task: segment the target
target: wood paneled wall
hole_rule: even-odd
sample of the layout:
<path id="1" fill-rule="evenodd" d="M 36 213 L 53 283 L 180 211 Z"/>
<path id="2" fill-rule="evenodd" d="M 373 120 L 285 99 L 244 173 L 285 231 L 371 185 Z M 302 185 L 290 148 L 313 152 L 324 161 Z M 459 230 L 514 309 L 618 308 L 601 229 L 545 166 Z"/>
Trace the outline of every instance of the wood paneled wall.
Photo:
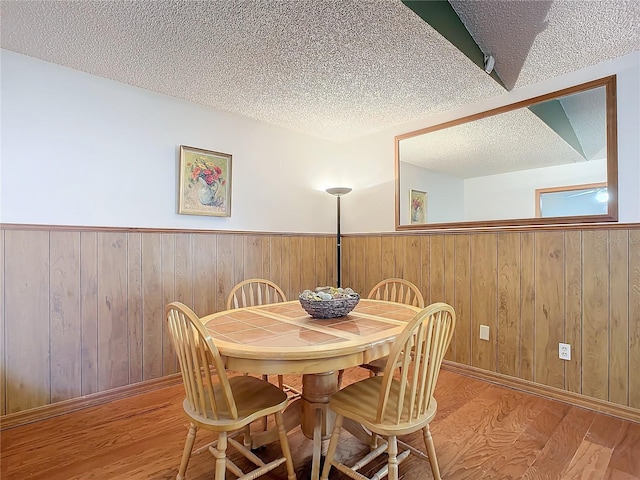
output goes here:
<path id="1" fill-rule="evenodd" d="M 561 229 L 515 232 L 445 233 L 351 236 L 343 239 L 343 284 L 365 294 L 381 279 L 394 276 L 410 280 L 419 286 L 427 303 L 444 301 L 455 307 L 458 323 L 447 359 L 458 363 L 561 389 L 640 410 L 640 226 L 627 228 Z M 558 358 L 559 342 L 572 344 L 572 359 L 566 362 Z M 480 324 L 490 326 L 490 341 L 479 340 Z"/>
<path id="2" fill-rule="evenodd" d="M 281 286 L 289 298 L 295 298 L 303 289 L 335 283 L 335 237 L 328 235 L 289 235 L 131 231 L 112 229 L 11 228 L 0 230 L 0 346 L 1 372 L 0 413 L 4 415 L 164 376 L 178 371 L 176 361 L 165 326 L 164 305 L 177 299 L 192 307 L 197 314 L 204 315 L 224 308 L 229 290 L 239 281 L 252 277 L 268 278 Z"/>
<path id="3" fill-rule="evenodd" d="M 113 229 L 15 228 L 0 229 L 0 414 L 8 414 L 168 375 L 178 370 L 162 316 L 165 303 L 180 299 L 201 315 L 222 309 L 232 285 L 249 277 L 266 277 L 280 285 L 290 299 L 306 288 L 335 283 L 335 238 L 331 235 L 301 235 L 133 231 Z M 458 321 L 448 360 L 640 410 L 640 226 L 625 228 L 562 229 L 465 233 L 419 233 L 346 236 L 343 240 L 343 284 L 365 295 L 378 280 L 396 275 L 418 284 L 427 302 L 444 301 L 454 306 Z M 558 360 L 559 342 L 572 344 L 572 361 Z M 479 340 L 479 325 L 490 326 L 490 342 Z"/>

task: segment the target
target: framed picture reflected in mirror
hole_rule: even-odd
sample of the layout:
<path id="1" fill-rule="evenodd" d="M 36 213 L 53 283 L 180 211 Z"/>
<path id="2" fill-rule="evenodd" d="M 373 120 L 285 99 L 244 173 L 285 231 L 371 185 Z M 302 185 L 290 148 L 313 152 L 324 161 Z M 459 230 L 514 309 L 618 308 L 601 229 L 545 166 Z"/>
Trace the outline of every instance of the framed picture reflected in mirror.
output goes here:
<path id="1" fill-rule="evenodd" d="M 426 208 L 427 210 L 427 192 L 411 189 L 410 192 L 410 214 L 411 224 L 422 224 L 427 223 Z"/>

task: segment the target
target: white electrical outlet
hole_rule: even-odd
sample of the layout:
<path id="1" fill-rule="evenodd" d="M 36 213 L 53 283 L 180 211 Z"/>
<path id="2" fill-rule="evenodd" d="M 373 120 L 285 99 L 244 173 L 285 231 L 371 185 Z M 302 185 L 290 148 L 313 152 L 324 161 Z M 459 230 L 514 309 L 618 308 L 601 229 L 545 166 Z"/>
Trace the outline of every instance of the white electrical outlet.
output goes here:
<path id="1" fill-rule="evenodd" d="M 559 358 L 565 360 L 571 360 L 571 345 L 569 344 L 563 343 L 559 343 Z"/>
<path id="2" fill-rule="evenodd" d="M 485 325 L 480 325 L 480 339 L 483 340 L 489 340 L 489 326 Z"/>

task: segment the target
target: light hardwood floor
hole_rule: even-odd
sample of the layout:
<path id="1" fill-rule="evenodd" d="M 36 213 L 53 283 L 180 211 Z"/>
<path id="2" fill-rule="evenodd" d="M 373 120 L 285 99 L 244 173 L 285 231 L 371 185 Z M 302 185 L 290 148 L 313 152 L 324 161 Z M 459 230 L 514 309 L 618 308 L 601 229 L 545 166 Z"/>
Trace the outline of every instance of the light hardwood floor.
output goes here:
<path id="1" fill-rule="evenodd" d="M 640 425 L 452 373 L 442 370 L 436 393 L 439 404 L 437 417 L 431 425 L 442 474 L 445 479 L 581 479 L 640 480 Z M 186 434 L 187 422 L 182 412 L 183 388 L 179 385 L 4 431 L 1 435 L 1 476 L 3 480 L 41 479 L 54 480 L 89 479 L 175 479 Z M 297 428 L 289 434 L 299 480 L 308 478 L 307 466 L 311 455 L 311 446 Z M 214 457 L 206 453 L 192 457 L 186 478 L 197 480 L 213 478 Z M 432 479 L 427 462 L 412 457 L 400 466 L 401 477 L 406 480 Z M 348 456 L 366 448 L 344 432 L 338 449 Z M 363 369 L 350 369 L 345 374 L 345 384 L 368 375 Z M 274 480 L 286 478 L 283 467 L 262 478 Z M 279 453 L 275 444 L 258 453 L 267 458 Z M 409 443 L 422 448 L 421 437 L 417 434 L 409 436 Z M 285 376 L 285 382 L 300 386 L 300 377 Z M 203 431 L 197 441 L 196 446 L 213 437 Z M 346 478 L 333 469 L 331 479 Z"/>

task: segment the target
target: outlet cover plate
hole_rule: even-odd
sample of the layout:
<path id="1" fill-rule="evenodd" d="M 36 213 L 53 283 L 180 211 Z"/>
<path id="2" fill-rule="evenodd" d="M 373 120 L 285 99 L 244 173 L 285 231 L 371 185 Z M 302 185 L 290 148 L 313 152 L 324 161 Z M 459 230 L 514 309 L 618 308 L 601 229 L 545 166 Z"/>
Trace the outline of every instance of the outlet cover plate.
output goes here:
<path id="1" fill-rule="evenodd" d="M 563 343 L 559 343 L 559 358 L 565 360 L 571 360 L 571 345 L 569 344 Z"/>
<path id="2" fill-rule="evenodd" d="M 480 339 L 483 340 L 489 340 L 489 326 L 485 325 L 480 325 Z"/>

